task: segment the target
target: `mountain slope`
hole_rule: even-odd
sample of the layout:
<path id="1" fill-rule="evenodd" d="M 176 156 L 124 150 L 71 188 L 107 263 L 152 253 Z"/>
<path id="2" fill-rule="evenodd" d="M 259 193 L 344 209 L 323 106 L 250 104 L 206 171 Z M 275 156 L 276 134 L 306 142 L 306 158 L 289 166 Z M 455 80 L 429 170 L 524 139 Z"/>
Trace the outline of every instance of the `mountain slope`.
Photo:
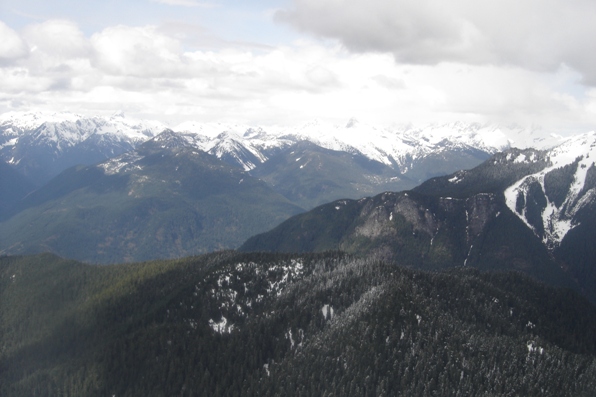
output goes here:
<path id="1" fill-rule="evenodd" d="M 596 390 L 596 308 L 574 292 L 550 288 L 517 274 L 486 274 L 460 268 L 443 274 L 408 270 L 374 260 L 361 260 L 334 253 L 301 256 L 240 254 L 225 252 L 179 260 L 97 267 L 46 255 L 0 258 L 0 331 L 3 336 L 3 348 L 0 352 L 0 392 L 3 396 L 38 395 L 86 396 L 207 395 L 267 396 L 340 394 L 345 396 L 380 395 L 458 395 L 500 396 L 513 395 L 569 396 L 592 395 Z"/>
<path id="2" fill-rule="evenodd" d="M 537 278 L 556 285 L 571 286 L 572 282 L 551 257 L 538 238 L 518 219 L 510 214 L 504 203 L 494 194 L 482 193 L 465 198 L 437 197 L 422 196 L 413 192 L 385 193 L 368 199 L 354 200 L 341 200 L 318 207 L 311 211 L 292 217 L 270 231 L 250 238 L 238 249 L 243 251 L 300 252 L 319 252 L 338 249 L 352 254 L 384 258 L 405 266 L 420 269 L 441 269 L 458 266 L 470 266 L 492 271 L 515 270 L 525 272 Z"/>
<path id="3" fill-rule="evenodd" d="M 404 190 L 415 185 L 413 181 L 399 175 L 389 166 L 369 159 L 361 155 L 326 149 L 304 140 L 291 146 L 250 171 L 250 174 L 263 180 L 291 201 L 305 208 L 309 208 L 344 197 L 358 198 L 389 190 Z"/>
<path id="4" fill-rule="evenodd" d="M 24 176 L 2 161 L 0 161 L 0 221 L 4 218 L 5 214 L 24 197 L 29 193 L 34 190 L 34 184 Z"/>
<path id="5" fill-rule="evenodd" d="M 574 138 L 548 152 L 549 166 L 514 183 L 504 192 L 509 209 L 519 217 L 549 249 L 581 287 L 584 293 L 596 299 L 596 251 L 593 242 L 596 231 L 596 165 L 593 160 L 596 155 L 596 133 L 592 132 Z"/>
<path id="6" fill-rule="evenodd" d="M 1 252 L 5 254 L 47 251 L 58 253 L 63 256 L 96 263 L 109 263 L 174 257 L 235 247 L 251 235 L 269 228 L 302 210 L 273 191 L 262 182 L 204 152 L 186 147 L 179 147 L 171 134 L 167 132 L 135 150 L 94 166 L 71 168 L 23 200 L 10 219 L 0 223 Z"/>
<path id="7" fill-rule="evenodd" d="M 596 300 L 596 254 L 590 242 L 596 225 L 594 192 L 596 188 L 595 167 L 589 159 L 596 142 L 594 133 L 575 138 L 549 151 L 524 150 L 514 149 L 498 154 L 474 169 L 430 180 L 409 192 L 387 193 L 357 201 L 342 200 L 322 206 L 288 220 L 269 232 L 249 239 L 240 249 L 244 251 L 261 251 L 305 252 L 338 249 L 361 255 L 379 255 L 407 266 L 429 269 L 466 265 L 488 270 L 518 270 L 557 285 L 574 285 L 591 299 Z"/>

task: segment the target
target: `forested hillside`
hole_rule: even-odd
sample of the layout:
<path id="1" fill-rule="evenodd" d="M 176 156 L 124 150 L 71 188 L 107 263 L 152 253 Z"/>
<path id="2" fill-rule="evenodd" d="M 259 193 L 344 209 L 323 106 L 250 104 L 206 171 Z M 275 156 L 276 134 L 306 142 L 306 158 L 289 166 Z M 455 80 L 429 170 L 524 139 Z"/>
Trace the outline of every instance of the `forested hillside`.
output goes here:
<path id="1" fill-rule="evenodd" d="M 596 303 L 596 252 L 592 244 L 596 226 L 596 166 L 591 159 L 596 152 L 596 142 L 593 133 L 574 138 L 549 151 L 511 149 L 497 154 L 475 168 L 428 180 L 410 191 L 385 193 L 358 200 L 337 200 L 288 219 L 270 231 L 250 238 L 238 249 L 242 251 L 294 252 L 318 252 L 335 249 L 363 257 L 378 255 L 407 267 L 427 270 L 463 266 L 469 266 L 488 271 L 520 271 L 553 285 L 572 286 Z"/>
<path id="2" fill-rule="evenodd" d="M 181 257 L 235 247 L 252 235 L 269 229 L 302 209 L 275 192 L 263 182 L 205 152 L 178 145 L 178 137 L 166 131 L 153 140 L 145 143 L 136 150 L 92 166 L 70 168 L 13 206 L 12 213 L 0 222 L 0 254 L 23 254 L 52 252 L 61 256 L 87 262 L 104 264 Z"/>
<path id="3" fill-rule="evenodd" d="M 338 253 L 292 255 L 222 252 L 191 258 L 99 267 L 66 260 L 50 255 L 0 258 L 0 396 L 239 396 L 340 395 L 344 396 L 481 395 L 590 396 L 596 391 L 596 308 L 575 292 L 547 287 L 517 273 L 486 273 L 460 268 L 440 273 L 404 269 L 375 258 L 358 259 Z"/>

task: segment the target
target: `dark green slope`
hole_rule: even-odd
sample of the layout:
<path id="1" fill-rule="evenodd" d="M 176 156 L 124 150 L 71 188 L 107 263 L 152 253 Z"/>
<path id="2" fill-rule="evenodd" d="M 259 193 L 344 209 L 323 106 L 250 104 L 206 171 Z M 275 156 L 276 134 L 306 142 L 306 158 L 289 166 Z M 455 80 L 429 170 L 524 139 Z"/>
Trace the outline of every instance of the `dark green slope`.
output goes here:
<path id="1" fill-rule="evenodd" d="M 596 391 L 596 308 L 575 292 L 547 287 L 519 274 L 489 274 L 462 268 L 443 273 L 431 273 L 409 270 L 379 261 L 350 258 L 338 253 L 294 255 L 221 252 L 192 258 L 100 267 L 63 260 L 51 255 L 0 258 L 0 396 L 201 396 L 337 395 L 350 396 L 472 395 L 493 396 L 520 395 L 563 396 L 590 396 Z"/>
<path id="2" fill-rule="evenodd" d="M 245 252 L 319 252 L 334 249 L 357 255 L 378 257 L 393 261 L 403 266 L 429 270 L 460 266 L 470 266 L 484 270 L 497 271 L 513 270 L 524 272 L 554 285 L 571 286 L 576 285 L 552 257 L 539 239 L 507 207 L 495 194 L 480 194 L 464 199 L 425 196 L 412 192 L 386 193 L 370 198 L 357 201 L 341 200 L 318 207 L 308 212 L 294 216 L 268 232 L 249 238 L 238 250 Z"/>
<path id="3" fill-rule="evenodd" d="M 95 166 L 68 169 L 45 186 L 23 200 L 13 216 L 0 224 L 1 252 L 12 254 L 49 251 L 67 257 L 95 263 L 111 263 L 176 257 L 236 247 L 249 236 L 272 227 L 301 209 L 270 189 L 266 184 L 206 153 L 157 140 L 143 145 L 140 149 Z"/>
<path id="4" fill-rule="evenodd" d="M 0 161 L 0 220 L 2 220 L 15 205 L 29 193 L 34 190 L 34 184 L 18 172 L 2 161 Z"/>
<path id="5" fill-rule="evenodd" d="M 296 204 L 304 208 L 309 208 L 341 198 L 350 198 L 357 199 L 389 190 L 405 190 L 415 186 L 416 182 L 401 175 L 392 168 L 384 164 L 370 160 L 359 154 L 353 154 L 326 149 L 309 142 L 300 142 L 271 157 L 267 162 L 260 164 L 249 173 L 254 176 L 264 180 L 278 192 Z"/>
<path id="6" fill-rule="evenodd" d="M 438 269 L 459 266 L 469 266 L 485 270 L 511 270 L 520 271 L 555 285 L 573 286 L 585 291 L 586 287 L 563 266 L 560 257 L 555 258 L 541 241 L 504 203 L 503 190 L 521 177 L 538 171 L 547 165 L 544 154 L 537 151 L 512 149 L 508 152 L 498 154 L 474 169 L 432 179 L 411 191 L 398 193 L 385 193 L 358 201 L 342 200 L 327 204 L 289 219 L 270 231 L 250 238 L 240 247 L 240 251 L 299 252 L 316 252 L 331 249 L 338 249 L 352 254 L 385 258 L 404 266 L 422 269 Z M 536 161 L 526 163 L 509 161 L 521 154 Z"/>

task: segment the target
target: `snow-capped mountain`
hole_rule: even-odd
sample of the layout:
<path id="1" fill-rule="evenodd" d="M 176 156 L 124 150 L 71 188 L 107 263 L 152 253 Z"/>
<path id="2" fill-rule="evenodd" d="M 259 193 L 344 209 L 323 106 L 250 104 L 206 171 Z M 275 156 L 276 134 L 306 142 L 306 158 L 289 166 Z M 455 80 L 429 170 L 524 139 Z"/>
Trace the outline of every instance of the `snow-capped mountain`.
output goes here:
<path id="1" fill-rule="evenodd" d="M 183 123 L 173 129 L 186 137 L 188 143 L 229 163 L 241 167 L 244 171 L 249 171 L 268 160 L 271 156 L 292 145 L 296 140 L 286 138 L 267 131 L 260 127 L 255 128 L 246 126 L 228 125 L 219 123 L 213 124 Z"/>
<path id="2" fill-rule="evenodd" d="M 26 113 L 12 112 L 0 115 L 0 158 L 34 180 L 41 184 L 68 167 L 78 164 L 92 164 L 133 149 L 138 145 L 155 136 L 166 128 L 161 122 L 136 120 L 125 117 L 121 112 L 108 117 L 85 117 L 69 113 L 42 113 L 38 112 Z"/>
<path id="3" fill-rule="evenodd" d="M 505 194 L 507 206 L 525 222 L 543 241 L 550 248 L 558 247 L 563 239 L 570 231 L 581 223 L 581 219 L 578 215 L 582 210 L 594 205 L 596 201 L 596 166 L 594 162 L 596 158 L 596 133 L 592 132 L 571 138 L 564 143 L 547 152 L 546 156 L 549 166 L 536 173 L 524 177 L 505 190 Z M 511 160 L 515 162 L 533 162 L 538 160 L 535 156 L 528 157 L 521 155 Z"/>
<path id="4" fill-rule="evenodd" d="M 556 136 L 544 136 L 539 129 L 531 129 L 514 126 L 484 125 L 477 123 L 463 123 L 459 122 L 440 125 L 436 124 L 423 127 L 399 126 L 389 129 L 366 125 L 352 119 L 344 126 L 333 126 L 318 122 L 310 123 L 297 129 L 286 131 L 284 137 L 296 140 L 308 140 L 328 149 L 360 153 L 371 159 L 387 165 L 395 166 L 401 173 L 405 173 L 426 157 L 452 151 L 478 151 L 489 155 L 512 147 L 525 148 L 531 147 L 538 148 L 552 147 L 561 142 L 563 138 Z"/>
<path id="5" fill-rule="evenodd" d="M 188 145 L 207 152 L 246 171 L 252 170 L 298 142 L 307 141 L 325 149 L 357 155 L 392 168 L 397 175 L 408 178 L 417 183 L 437 175 L 446 174 L 461 168 L 469 168 L 478 164 L 492 154 L 510 147 L 550 147 L 560 142 L 560 137 L 546 136 L 538 129 L 462 123 L 455 123 L 422 127 L 402 126 L 383 128 L 365 124 L 351 118 L 344 126 L 315 121 L 297 127 L 283 128 L 276 127 L 264 128 L 234 124 L 186 122 L 172 128 Z M 27 176 L 42 184 L 66 168 L 78 164 L 92 164 L 134 149 L 141 143 L 153 138 L 167 128 L 165 124 L 155 121 L 135 120 L 118 113 L 110 117 L 85 117 L 68 113 L 13 112 L 0 115 L 0 158 Z"/>
<path id="6" fill-rule="evenodd" d="M 541 148 L 552 147 L 564 140 L 557 136 L 546 136 L 538 129 L 530 129 L 519 127 L 507 127 L 474 123 L 455 123 L 440 125 L 431 125 L 421 128 L 402 126 L 391 128 L 382 128 L 361 123 L 352 118 L 346 125 L 337 125 L 316 120 L 298 127 L 269 129 L 251 128 L 235 125 L 185 123 L 173 128 L 186 134 L 197 134 L 208 138 L 201 140 L 200 148 L 222 158 L 228 158 L 230 162 L 236 161 L 246 170 L 251 170 L 270 158 L 270 153 L 301 141 L 307 141 L 326 149 L 361 155 L 368 159 L 392 167 L 400 174 L 406 174 L 427 158 L 448 153 L 475 152 L 484 154 L 486 158 L 490 155 L 511 147 L 525 148 L 530 147 Z M 219 127 L 221 133 L 216 133 Z"/>

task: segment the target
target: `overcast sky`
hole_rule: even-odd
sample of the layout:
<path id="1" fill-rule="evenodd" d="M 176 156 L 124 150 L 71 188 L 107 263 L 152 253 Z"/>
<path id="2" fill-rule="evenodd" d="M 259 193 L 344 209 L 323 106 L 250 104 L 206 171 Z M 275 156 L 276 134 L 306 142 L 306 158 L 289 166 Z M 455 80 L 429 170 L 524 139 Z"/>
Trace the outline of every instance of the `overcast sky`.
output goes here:
<path id="1" fill-rule="evenodd" d="M 317 119 L 343 124 L 353 117 L 367 123 L 384 125 L 410 123 L 418 124 L 471 121 L 542 126 L 545 130 L 562 132 L 595 130 L 596 122 L 596 0 L 276 0 L 243 1 L 235 0 L 0 0 L 0 111 L 41 109 L 105 115 L 121 110 L 133 117 L 158 119 L 173 124 L 187 120 L 231 122 L 255 125 L 293 125 Z"/>

